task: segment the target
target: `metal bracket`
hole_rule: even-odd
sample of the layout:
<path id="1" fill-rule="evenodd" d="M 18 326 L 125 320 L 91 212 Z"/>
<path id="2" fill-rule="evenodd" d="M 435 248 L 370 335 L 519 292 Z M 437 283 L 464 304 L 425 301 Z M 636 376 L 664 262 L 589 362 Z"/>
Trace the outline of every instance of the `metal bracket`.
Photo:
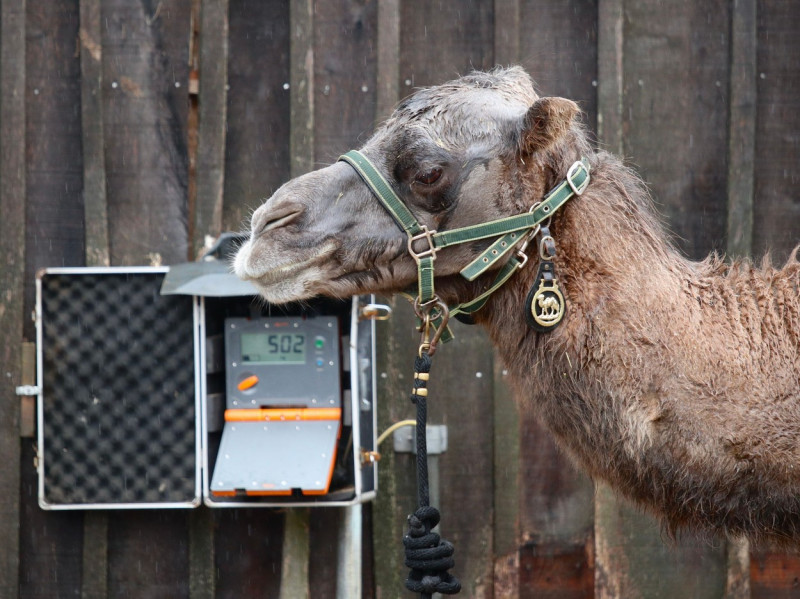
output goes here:
<path id="1" fill-rule="evenodd" d="M 16 387 L 15 391 L 17 395 L 22 396 L 37 396 L 41 394 L 41 387 L 34 385 L 22 385 Z"/>
<path id="2" fill-rule="evenodd" d="M 430 425 L 426 427 L 427 441 L 428 456 L 439 455 L 447 451 L 447 425 Z M 416 454 L 416 427 L 405 427 L 398 430 L 393 433 L 393 445 L 395 453 L 411 453 Z"/>

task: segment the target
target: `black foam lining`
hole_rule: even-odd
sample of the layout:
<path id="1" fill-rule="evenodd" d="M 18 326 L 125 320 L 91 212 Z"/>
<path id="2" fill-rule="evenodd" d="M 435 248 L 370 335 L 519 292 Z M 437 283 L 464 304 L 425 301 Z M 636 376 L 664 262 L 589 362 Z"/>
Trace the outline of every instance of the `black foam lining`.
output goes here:
<path id="1" fill-rule="evenodd" d="M 42 328 L 44 424 L 43 443 L 45 501 L 49 504 L 92 504 L 190 502 L 196 497 L 196 423 L 192 299 L 186 296 L 159 296 L 163 273 L 45 274 L 42 279 Z"/>

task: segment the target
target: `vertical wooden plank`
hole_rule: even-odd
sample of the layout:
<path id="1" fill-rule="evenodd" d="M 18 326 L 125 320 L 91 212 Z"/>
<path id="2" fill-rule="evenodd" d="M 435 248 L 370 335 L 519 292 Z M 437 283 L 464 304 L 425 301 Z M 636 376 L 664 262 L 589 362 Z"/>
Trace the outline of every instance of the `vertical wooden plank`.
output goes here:
<path id="1" fill-rule="evenodd" d="M 372 129 L 376 110 L 377 58 L 376 54 L 377 22 L 377 4 L 351 0 L 329 1 L 315 5 L 314 24 L 314 77 L 313 122 L 314 156 L 316 165 L 321 166 L 335 162 L 341 154 L 363 142 Z"/>
<path id="2" fill-rule="evenodd" d="M 622 107 L 623 89 L 623 0 L 598 0 L 597 72 L 597 131 L 599 139 L 607 150 L 619 156 L 623 155 Z"/>
<path id="3" fill-rule="evenodd" d="M 100 0 L 80 0 L 80 29 L 81 111 L 83 162 L 83 192 L 86 235 L 86 265 L 106 266 L 110 264 L 109 252 L 105 162 L 103 138 L 102 89 L 103 91 Z"/>
<path id="4" fill-rule="evenodd" d="M 495 0 L 494 5 L 494 63 L 503 66 L 518 64 L 520 59 L 520 0 Z"/>
<path id="5" fill-rule="evenodd" d="M 188 225 L 187 202 L 188 169 L 187 136 L 190 18 L 191 0 L 167 0 L 151 3 L 131 3 L 124 0 L 104 0 L 102 37 L 104 94 L 103 105 L 111 261 L 116 264 L 176 263 L 185 261 L 188 250 Z"/>
<path id="6" fill-rule="evenodd" d="M 19 399 L 15 392 L 15 384 L 21 377 L 21 363 L 19 349 L 23 340 L 22 320 L 24 299 L 26 182 L 25 177 L 25 40 L 26 0 L 3 0 L 0 4 L 0 88 L 3 92 L 0 96 L 0 217 L 0 245 L 4 258 L 0 267 L 0 287 L 5 291 L 0 296 L 0 335 L 5 341 L 0 347 L 0 372 L 7 373 L 0 391 L 0 454 L 3 458 L 0 468 L 0 485 L 9 492 L 0 509 L 0 587 L 0 596 L 17 597 L 19 592 L 20 570 L 20 472 Z"/>
<path id="7" fill-rule="evenodd" d="M 210 510 L 203 505 L 189 513 L 188 521 L 189 565 L 189 599 L 213 599 L 216 595 L 215 556 L 215 520 Z"/>
<path id="8" fill-rule="evenodd" d="M 493 410 L 494 432 L 493 439 L 494 453 L 493 457 L 494 521 L 493 535 L 494 541 L 493 551 L 494 563 L 494 597 L 519 597 L 520 537 L 520 504 L 522 500 L 520 493 L 521 471 L 521 420 L 519 410 L 507 384 L 508 374 L 495 353 L 493 384 Z"/>
<path id="9" fill-rule="evenodd" d="M 108 565 L 109 597 L 131 597 L 144 596 L 161 599 L 169 599 L 189 596 L 189 580 L 187 514 L 185 510 L 133 510 L 121 512 L 109 518 Z"/>
<path id="10" fill-rule="evenodd" d="M 734 0 L 732 8 L 730 67 L 730 103 L 729 114 L 727 198 L 727 254 L 735 256 L 749 256 L 752 252 L 755 132 L 756 116 L 756 0 Z"/>
<path id="11" fill-rule="evenodd" d="M 753 246 L 754 256 L 770 251 L 776 263 L 781 264 L 800 241 L 800 198 L 797 167 L 799 162 L 800 116 L 798 112 L 798 91 L 800 87 L 800 74 L 797 69 L 795 58 L 800 50 L 800 42 L 796 33 L 800 24 L 800 14 L 792 3 L 758 1 L 756 9 L 757 13 L 756 124 L 754 181 Z M 800 587 L 800 559 L 795 555 L 788 555 L 764 548 L 752 550 L 750 569 L 751 596 L 755 599 L 780 598 L 796 596 Z"/>
<path id="12" fill-rule="evenodd" d="M 570 0 L 562 2 L 541 3 L 532 1 L 520 2 L 520 22 L 533 24 L 533 32 L 520 38 L 520 51 L 524 65 L 533 78 L 541 95 L 550 96 L 556 95 L 570 98 L 578 102 L 585 115 L 584 119 L 589 129 L 596 130 L 598 62 L 597 49 L 597 32 L 598 0 Z"/>
<path id="13" fill-rule="evenodd" d="M 309 599 L 310 595 L 309 582 L 309 562 L 310 508 L 291 508 L 286 510 L 285 516 L 281 570 L 281 581 L 279 599 Z"/>
<path id="14" fill-rule="evenodd" d="M 225 137 L 226 126 L 228 46 L 229 25 L 227 0 L 202 1 L 200 10 L 199 59 L 198 138 L 196 169 L 196 195 L 194 210 L 191 259 L 205 246 L 205 236 L 217 237 L 222 231 L 222 218 L 224 183 Z"/>
<path id="15" fill-rule="evenodd" d="M 692 258 L 703 258 L 712 250 L 724 250 L 726 205 L 723 201 L 727 175 L 727 109 L 728 102 L 730 3 L 726 0 L 714 0 L 700 4 L 686 0 L 668 3 L 653 1 L 626 2 L 623 45 L 624 86 L 623 107 L 624 152 L 634 160 L 677 236 L 678 245 Z"/>
<path id="16" fill-rule="evenodd" d="M 781 263 L 800 240 L 800 208 L 797 165 L 800 161 L 800 147 L 797 140 L 800 129 L 800 113 L 799 109 L 800 72 L 791 58 L 800 52 L 800 42 L 796 33 L 800 24 L 800 14 L 793 3 L 760 1 L 757 6 L 757 110 L 755 152 L 755 199 L 753 229 L 753 253 L 759 255 L 770 250 L 776 262 Z"/>
<path id="17" fill-rule="evenodd" d="M 85 263 L 89 266 L 108 266 L 110 262 L 104 145 L 103 141 L 102 82 L 102 61 L 100 0 L 80 0 L 80 24 L 81 118 L 83 161 L 83 188 L 85 235 Z M 108 545 L 108 518 L 106 512 L 86 512 L 84 516 L 81 585 L 81 599 L 102 599 L 108 595 L 107 559 Z"/>
<path id="18" fill-rule="evenodd" d="M 46 3 L 28 3 L 26 28 L 28 39 L 26 51 L 27 157 L 27 217 L 29 226 L 26 243 L 26 308 L 32 310 L 34 306 L 34 287 L 31 283 L 37 270 L 45 266 L 84 265 L 85 251 L 82 150 L 80 61 L 77 52 L 80 16 L 78 0 L 58 0 Z M 24 325 L 26 337 L 34 339 L 33 322 L 25 318 Z"/>
<path id="19" fill-rule="evenodd" d="M 81 599 L 102 599 L 108 596 L 108 516 L 106 512 L 88 511 L 84 513 L 83 524 L 83 543 L 81 581 Z"/>
<path id="20" fill-rule="evenodd" d="M 26 127 L 24 144 L 27 157 L 25 199 L 20 196 L 15 200 L 24 203 L 26 212 L 25 239 L 25 314 L 30 314 L 34 306 L 34 279 L 36 271 L 44 266 L 83 265 L 85 260 L 85 233 L 84 222 L 80 58 L 78 52 L 80 9 L 78 0 L 60 0 L 46 3 L 27 3 L 25 20 L 26 46 L 23 53 L 26 69 L 25 83 Z M 45 513 L 37 505 L 37 474 L 31 466 L 34 450 L 26 443 L 21 468 L 23 515 L 20 538 L 20 597 L 53 595 L 78 596 L 81 588 L 82 514 Z M 33 321 L 22 316 L 24 336 L 34 339 Z"/>
<path id="21" fill-rule="evenodd" d="M 341 553 L 342 546 L 340 535 L 345 524 L 345 511 L 350 508 L 316 508 L 310 509 L 308 541 L 309 562 L 307 571 L 309 595 L 314 599 L 343 599 L 337 592 L 337 587 L 348 578 L 353 579 L 353 573 L 344 571 L 339 566 L 348 556 Z"/>
<path id="22" fill-rule="evenodd" d="M 484 70 L 494 66 L 494 37 L 493 2 L 486 0 L 478 0 L 467 5 L 450 2 L 438 2 L 434 10 L 426 0 L 408 0 L 401 3 L 400 48 L 400 96 L 406 96 L 416 87 L 438 84 L 475 69 Z M 431 20 L 432 9 L 437 16 Z M 430 60 L 433 55 L 437 60 Z"/>
<path id="23" fill-rule="evenodd" d="M 214 538 L 215 546 L 215 553 L 216 599 L 238 599 L 246 597 L 279 597 L 281 585 L 281 573 L 282 545 L 284 534 L 284 513 L 270 509 L 252 509 L 236 508 L 216 510 L 217 533 Z"/>
<path id="24" fill-rule="evenodd" d="M 314 0 L 290 0 L 290 157 L 290 176 L 294 178 L 314 169 Z"/>
<path id="25" fill-rule="evenodd" d="M 36 431 L 36 396 L 20 396 L 20 402 L 19 425 L 19 437 L 31 439 L 35 437 Z M 20 382 L 22 386 L 29 385 L 33 386 L 37 384 L 36 368 L 36 342 L 24 341 L 21 344 L 21 371 Z"/>
<path id="26" fill-rule="evenodd" d="M 399 0 L 386 0 L 379 3 L 377 9 L 377 71 L 376 75 L 377 89 L 375 122 L 380 122 L 389 116 L 399 99 L 400 14 Z"/>
<path id="27" fill-rule="evenodd" d="M 727 572 L 726 585 L 724 599 L 749 599 L 751 596 L 750 573 L 751 560 L 750 557 L 750 543 L 745 539 L 738 539 L 727 541 Z"/>
<path id="28" fill-rule="evenodd" d="M 227 119 L 227 130 L 225 146 L 224 202 L 222 224 L 224 230 L 249 230 L 249 214 L 281 184 L 289 179 L 290 88 L 289 83 L 289 36 L 290 24 L 288 0 L 247 0 L 229 4 L 229 17 Z"/>
<path id="29" fill-rule="evenodd" d="M 726 242 L 726 251 L 729 256 L 740 257 L 752 255 L 756 113 L 756 83 L 757 51 L 756 0 L 734 0 L 731 7 L 730 72 L 730 106 L 729 111 Z M 728 540 L 727 549 L 727 574 L 725 599 L 747 599 L 751 596 L 750 579 L 750 548 L 746 539 Z"/>
<path id="30" fill-rule="evenodd" d="M 362 569 L 362 599 L 376 599 L 376 583 L 374 565 L 374 561 L 375 549 L 373 539 L 373 533 L 374 529 L 373 520 L 374 501 L 362 505 L 362 549 L 361 559 L 363 564 Z"/>

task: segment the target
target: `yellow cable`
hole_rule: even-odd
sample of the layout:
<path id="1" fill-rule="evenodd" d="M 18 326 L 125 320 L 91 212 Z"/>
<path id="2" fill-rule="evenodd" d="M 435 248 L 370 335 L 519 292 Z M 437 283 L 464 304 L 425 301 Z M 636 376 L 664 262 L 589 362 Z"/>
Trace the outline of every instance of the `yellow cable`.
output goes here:
<path id="1" fill-rule="evenodd" d="M 405 426 L 416 426 L 416 420 L 412 419 L 408 420 L 403 420 L 395 423 L 388 428 L 378 437 L 377 442 L 377 447 L 390 435 L 395 431 Z"/>

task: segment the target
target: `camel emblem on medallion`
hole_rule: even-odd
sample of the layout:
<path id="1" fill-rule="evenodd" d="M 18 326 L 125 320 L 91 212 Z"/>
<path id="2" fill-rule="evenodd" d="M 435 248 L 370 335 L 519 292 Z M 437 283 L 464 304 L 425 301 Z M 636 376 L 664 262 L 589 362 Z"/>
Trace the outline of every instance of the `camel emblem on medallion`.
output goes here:
<path id="1" fill-rule="evenodd" d="M 565 301 L 555 278 L 546 287 L 546 281 L 541 279 L 540 284 L 531 301 L 531 314 L 536 323 L 543 327 L 552 327 L 559 323 L 563 316 L 565 311 Z"/>

